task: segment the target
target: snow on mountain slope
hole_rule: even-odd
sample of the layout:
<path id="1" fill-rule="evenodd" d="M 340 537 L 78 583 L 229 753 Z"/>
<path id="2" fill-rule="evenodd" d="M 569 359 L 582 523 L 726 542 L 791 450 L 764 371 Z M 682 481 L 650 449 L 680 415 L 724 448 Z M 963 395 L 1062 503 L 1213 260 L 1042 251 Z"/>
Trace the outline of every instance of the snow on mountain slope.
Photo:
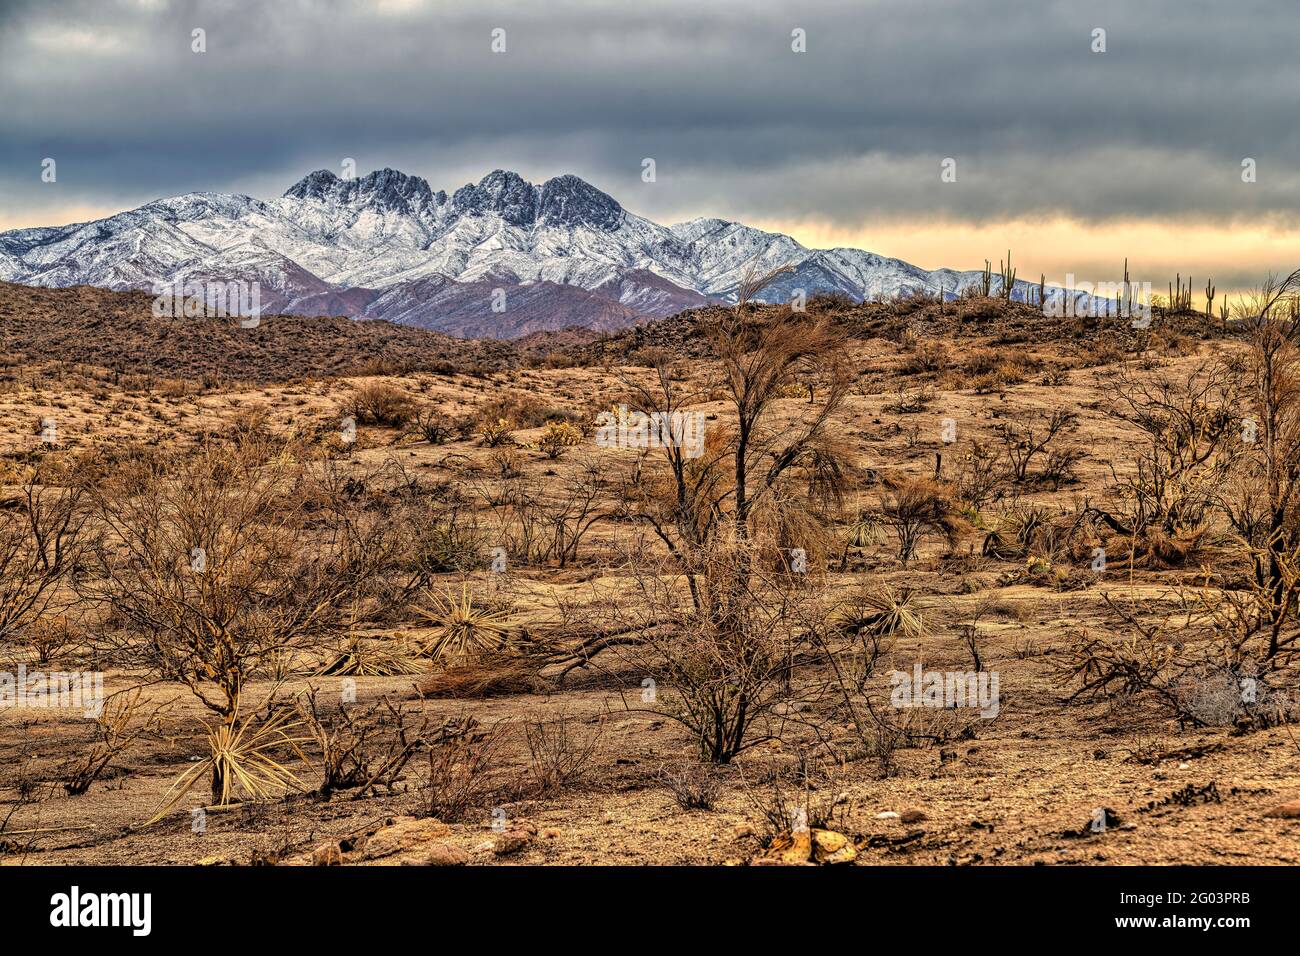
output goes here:
<path id="1" fill-rule="evenodd" d="M 117 289 L 147 288 L 183 277 L 197 281 L 241 279 L 260 283 L 263 310 L 376 317 L 462 334 L 515 335 L 573 324 L 612 329 L 713 301 L 728 301 L 748 275 L 793 265 L 761 294 L 768 301 L 786 300 L 795 293 L 841 292 L 858 300 L 943 289 L 950 295 L 979 280 L 979 272 L 930 271 L 857 249 L 809 250 L 790 237 L 710 217 L 664 226 L 628 212 L 612 197 L 575 176 L 562 175 L 535 186 L 513 172 L 497 170 L 448 194 L 419 177 L 384 169 L 346 181 L 325 170 L 312 172 L 272 201 L 231 194 L 193 193 L 161 200 L 95 222 L 0 232 L 0 279 L 44 286 L 87 284 Z M 506 313 L 490 309 L 494 289 L 506 291 Z M 1023 298 L 1029 284 L 1017 283 L 1014 297 Z"/>

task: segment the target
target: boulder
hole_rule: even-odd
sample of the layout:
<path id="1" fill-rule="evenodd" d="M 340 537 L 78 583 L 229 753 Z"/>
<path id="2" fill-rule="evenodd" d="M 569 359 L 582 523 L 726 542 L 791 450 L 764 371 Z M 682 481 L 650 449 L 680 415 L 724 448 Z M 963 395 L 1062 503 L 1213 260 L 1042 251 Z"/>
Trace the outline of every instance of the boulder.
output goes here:
<path id="1" fill-rule="evenodd" d="M 343 859 L 341 848 L 337 842 L 321 844 L 312 853 L 311 862 L 313 866 L 335 866 L 342 865 Z"/>
<path id="2" fill-rule="evenodd" d="M 1265 818 L 1300 819 L 1300 799 L 1286 802 L 1278 805 L 1270 809 L 1264 813 Z"/>
<path id="3" fill-rule="evenodd" d="M 442 822 L 432 818 L 398 817 L 389 824 L 370 835 L 362 850 L 362 859 L 367 860 L 378 859 L 419 848 L 428 843 L 448 835 L 451 829 Z"/>

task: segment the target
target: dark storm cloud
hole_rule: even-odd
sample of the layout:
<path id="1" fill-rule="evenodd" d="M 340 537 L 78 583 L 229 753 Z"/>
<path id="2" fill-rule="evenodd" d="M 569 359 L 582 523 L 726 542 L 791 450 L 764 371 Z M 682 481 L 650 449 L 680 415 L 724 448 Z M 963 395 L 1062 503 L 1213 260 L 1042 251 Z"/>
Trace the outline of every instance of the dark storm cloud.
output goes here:
<path id="1" fill-rule="evenodd" d="M 662 218 L 701 211 L 747 218 L 794 217 L 845 225 L 893 215 L 966 219 L 1062 213 L 1087 219 L 1273 216 L 1287 224 L 1300 208 L 1300 129 L 1294 119 L 1300 83 L 1300 18 L 1293 2 L 1048 2 L 891 0 L 876 3 L 522 2 L 214 2 L 150 0 L 3 1 L 0 11 L 0 215 L 63 205 L 129 206 L 160 195 L 203 189 L 277 195 L 302 173 L 355 157 L 359 171 L 394 165 L 449 190 L 498 166 L 536 178 L 572 171 L 606 189 L 635 211 Z M 39 183 L 40 159 L 58 160 L 58 184 Z M 1258 183 L 1241 183 L 1241 158 L 1258 160 Z M 939 163 L 957 159 L 957 183 L 940 184 Z M 791 53 L 791 29 L 807 30 L 807 53 Z M 657 160 L 658 182 L 641 183 L 642 158 Z M 504 27 L 508 52 L 492 54 L 490 32 Z M 1107 53 L 1091 53 L 1091 31 L 1106 29 Z M 206 30 L 207 53 L 190 52 L 194 28 Z"/>

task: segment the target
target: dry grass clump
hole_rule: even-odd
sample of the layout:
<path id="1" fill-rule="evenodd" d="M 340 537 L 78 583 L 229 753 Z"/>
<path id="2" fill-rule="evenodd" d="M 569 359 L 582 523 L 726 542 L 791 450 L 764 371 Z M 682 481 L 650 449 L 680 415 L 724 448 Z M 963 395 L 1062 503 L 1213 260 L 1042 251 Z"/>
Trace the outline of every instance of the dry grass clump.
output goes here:
<path id="1" fill-rule="evenodd" d="M 338 653 L 316 671 L 316 676 L 360 676 L 371 677 L 396 676 L 418 674 L 425 670 L 426 662 L 420 658 L 418 651 L 402 638 L 393 643 L 365 638 L 358 634 L 352 633 L 347 636 L 343 646 Z"/>
<path id="2" fill-rule="evenodd" d="M 428 675 L 418 686 L 419 695 L 430 698 L 483 699 L 493 697 L 536 693 L 546 688 L 548 683 L 542 678 L 538 663 L 524 656 L 500 654 L 482 654 L 477 657 L 458 661 L 447 661 L 444 666 Z"/>

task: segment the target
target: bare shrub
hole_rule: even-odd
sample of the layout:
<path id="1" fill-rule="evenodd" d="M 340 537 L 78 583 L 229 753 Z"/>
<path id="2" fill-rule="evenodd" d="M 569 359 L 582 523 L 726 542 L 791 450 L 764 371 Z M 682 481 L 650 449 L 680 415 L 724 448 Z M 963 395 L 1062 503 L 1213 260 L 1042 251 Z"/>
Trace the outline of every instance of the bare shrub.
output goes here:
<path id="1" fill-rule="evenodd" d="M 951 545 L 955 544 L 965 527 L 965 523 L 953 508 L 946 485 L 927 479 L 905 477 L 892 482 L 880 502 L 879 513 L 881 521 L 893 529 L 897 538 L 899 560 L 906 562 L 914 559 L 920 540 L 929 535 L 940 535 Z"/>
<path id="2" fill-rule="evenodd" d="M 84 530 L 87 518 L 80 490 L 49 489 L 27 484 L 16 498 L 0 509 L 0 642 L 12 637 L 16 631 L 33 624 L 55 606 L 61 586 L 81 560 L 88 543 Z"/>
<path id="3" fill-rule="evenodd" d="M 578 719 L 562 713 L 557 719 L 549 721 L 540 720 L 527 722 L 523 730 L 530 757 L 529 773 L 537 790 L 542 793 L 560 790 L 578 778 L 594 754 L 604 729 L 603 719 L 597 718 L 594 731 L 584 734 L 578 727 Z"/>
<path id="4" fill-rule="evenodd" d="M 83 631 L 63 615 L 53 615 L 36 619 L 24 631 L 25 640 L 36 651 L 38 664 L 45 665 L 57 657 L 80 645 L 86 639 Z"/>
<path id="5" fill-rule="evenodd" d="M 69 797 L 83 795 L 117 757 L 118 757 L 140 736 L 158 726 L 163 711 L 170 705 L 171 701 L 148 708 L 143 700 L 141 687 L 111 696 L 95 720 L 97 737 L 90 750 L 66 769 L 63 787 Z"/>
<path id="6" fill-rule="evenodd" d="M 407 429 L 405 434 L 426 442 L 431 445 L 441 445 L 452 439 L 455 434 L 455 425 L 441 409 L 426 406 L 412 410 L 406 423 Z"/>
<path id="7" fill-rule="evenodd" d="M 106 604 L 123 632 L 119 640 L 166 679 L 183 682 L 205 706 L 230 722 L 243 684 L 273 653 L 335 631 L 345 610 L 386 562 L 382 530 L 364 525 L 343 488 L 312 479 L 302 464 L 257 444 L 203 447 L 170 471 L 154 474 L 133 489 L 110 483 L 94 492 L 95 515 L 108 531 L 97 549 L 100 576 L 85 583 L 85 594 Z M 312 521 L 312 547 L 303 546 L 307 515 Z"/>
<path id="8" fill-rule="evenodd" d="M 678 807 L 685 811 L 699 810 L 710 811 L 714 809 L 723 791 L 722 780 L 719 774 L 708 765 L 688 764 L 676 770 L 661 769 L 659 776 L 660 781 L 670 790 Z"/>
<path id="9" fill-rule="evenodd" d="M 431 743 L 428 750 L 428 773 L 417 788 L 420 813 L 449 823 L 466 821 L 472 812 L 484 809 L 496 789 L 494 777 L 500 734 L 498 727 L 486 728 L 468 716 L 446 731 L 440 740 Z"/>
<path id="10" fill-rule="evenodd" d="M 1040 414 L 1035 421 L 1001 421 L 996 428 L 996 433 L 1001 441 L 1009 480 L 1017 484 L 1023 484 L 1035 477 L 1042 481 L 1058 485 L 1072 474 L 1072 466 L 1082 454 L 1075 449 L 1068 452 L 1050 448 L 1058 436 L 1075 425 L 1078 417 L 1076 413 L 1058 409 L 1047 415 Z M 1036 475 L 1030 473 L 1037 458 L 1048 459 L 1044 471 Z"/>
<path id="11" fill-rule="evenodd" d="M 782 834 L 809 829 L 845 830 L 852 805 L 848 794 L 838 788 L 839 774 L 827 764 L 800 749 L 793 767 L 785 771 L 771 774 L 766 790 L 745 784 L 746 796 L 766 827 L 760 841 L 766 846 Z"/>
<path id="12" fill-rule="evenodd" d="M 370 706 L 355 712 L 341 706 L 327 715 L 318 705 L 316 689 L 311 689 L 299 699 L 299 709 L 308 732 L 321 752 L 322 780 L 317 792 L 327 798 L 337 791 L 354 790 L 356 800 L 381 787 L 391 793 L 412 757 L 427 744 L 427 737 L 440 738 L 457 726 L 447 722 L 435 733 L 430 733 L 429 718 L 421 717 L 417 723 L 402 708 L 385 697 Z"/>
<path id="13" fill-rule="evenodd" d="M 1111 465 L 1122 510 L 1117 514 L 1094 508 L 1095 514 L 1115 533 L 1134 540 L 1143 537 L 1153 528 L 1169 539 L 1205 526 L 1220 490 L 1228 480 L 1243 449 L 1239 423 L 1240 376 L 1228 363 L 1215 363 L 1186 378 L 1176 378 L 1162 372 L 1150 378 L 1141 376 L 1125 365 L 1108 375 L 1107 383 L 1112 402 L 1111 415 L 1134 426 L 1141 437 L 1135 471 L 1120 471 Z"/>
<path id="14" fill-rule="evenodd" d="M 223 446 L 206 445 L 173 467 L 141 475 L 131 483 L 107 482 L 93 492 L 94 515 L 106 531 L 96 550 L 99 574 L 81 584 L 84 595 L 110 609 L 103 635 L 124 654 L 166 679 L 182 682 L 203 705 L 220 717 L 220 726 L 209 729 L 208 740 L 238 757 L 241 742 L 257 734 L 246 721 L 237 728 L 239 696 L 250 676 L 271 666 L 283 653 L 337 630 L 344 608 L 366 593 L 374 576 L 392 561 L 390 528 L 357 511 L 346 483 L 313 474 L 284 451 L 253 442 Z M 221 753 L 213 753 L 213 796 L 230 793 L 230 783 L 220 776 L 236 764 Z"/>

